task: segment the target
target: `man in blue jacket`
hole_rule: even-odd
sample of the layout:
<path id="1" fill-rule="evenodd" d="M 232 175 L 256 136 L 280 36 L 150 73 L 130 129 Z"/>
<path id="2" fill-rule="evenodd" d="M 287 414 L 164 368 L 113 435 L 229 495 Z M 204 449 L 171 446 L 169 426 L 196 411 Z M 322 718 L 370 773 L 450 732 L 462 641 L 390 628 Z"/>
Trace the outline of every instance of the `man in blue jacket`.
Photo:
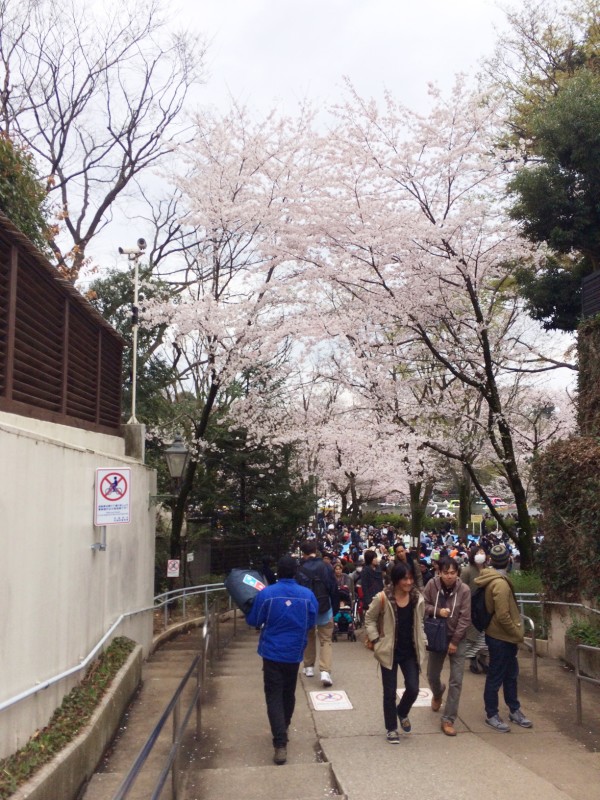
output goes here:
<path id="1" fill-rule="evenodd" d="M 287 730 L 291 721 L 295 705 L 295 692 L 299 667 L 307 642 L 308 631 L 315 625 L 318 608 L 316 597 L 310 590 L 297 584 L 294 579 L 297 567 L 296 561 L 290 556 L 283 556 L 278 563 L 277 582 L 267 587 L 258 593 L 246 618 L 248 625 L 261 628 L 258 653 L 263 659 L 263 677 L 267 711 L 273 739 L 274 763 L 280 765 L 287 761 Z"/>

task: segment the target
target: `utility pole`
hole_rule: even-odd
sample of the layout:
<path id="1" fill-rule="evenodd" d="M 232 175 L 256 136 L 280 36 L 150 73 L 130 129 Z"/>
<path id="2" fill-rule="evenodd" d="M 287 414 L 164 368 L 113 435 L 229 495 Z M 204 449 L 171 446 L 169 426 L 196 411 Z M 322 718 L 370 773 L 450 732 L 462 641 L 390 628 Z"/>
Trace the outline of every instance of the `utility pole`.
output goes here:
<path id="1" fill-rule="evenodd" d="M 136 247 L 132 248 L 118 248 L 119 254 L 127 254 L 128 260 L 133 262 L 134 266 L 134 294 L 132 308 L 132 382 L 131 405 L 131 416 L 127 424 L 137 424 L 136 411 L 137 379 L 137 349 L 139 318 L 138 298 L 139 288 L 139 259 L 143 252 L 147 246 L 146 240 L 142 238 L 138 238 Z"/>

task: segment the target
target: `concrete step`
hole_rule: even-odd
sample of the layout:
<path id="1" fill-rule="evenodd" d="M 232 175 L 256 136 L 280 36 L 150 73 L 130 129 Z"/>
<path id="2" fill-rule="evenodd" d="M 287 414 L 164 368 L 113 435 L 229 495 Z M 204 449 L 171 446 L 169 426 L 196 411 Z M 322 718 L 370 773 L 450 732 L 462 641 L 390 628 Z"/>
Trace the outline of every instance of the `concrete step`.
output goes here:
<path id="1" fill-rule="evenodd" d="M 325 762 L 308 766 L 304 764 L 273 766 L 252 766 L 240 768 L 223 768 L 203 770 L 199 773 L 189 776 L 184 793 L 185 800 L 207 800 L 217 798 L 221 800 L 238 800 L 242 797 L 246 800 L 263 800 L 267 796 L 277 800 L 321 800 L 334 796 L 341 800 L 330 765 Z"/>

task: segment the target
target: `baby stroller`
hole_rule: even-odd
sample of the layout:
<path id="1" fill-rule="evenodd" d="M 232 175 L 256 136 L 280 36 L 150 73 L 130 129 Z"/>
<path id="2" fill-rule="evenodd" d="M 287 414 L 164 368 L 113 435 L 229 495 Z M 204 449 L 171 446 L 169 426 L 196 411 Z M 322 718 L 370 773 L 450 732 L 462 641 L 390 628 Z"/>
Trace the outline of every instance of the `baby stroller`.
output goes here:
<path id="1" fill-rule="evenodd" d="M 350 604 L 350 597 L 349 592 L 345 587 L 341 587 L 339 592 L 340 598 L 340 605 L 339 610 L 334 616 L 334 630 L 332 636 L 332 641 L 337 641 L 338 635 L 346 635 L 349 641 L 356 641 L 355 629 L 352 608 Z"/>
<path id="2" fill-rule="evenodd" d="M 352 614 L 355 628 L 360 628 L 364 623 L 364 612 L 363 591 L 361 586 L 357 585 L 355 590 L 356 594 L 355 600 L 352 609 Z"/>

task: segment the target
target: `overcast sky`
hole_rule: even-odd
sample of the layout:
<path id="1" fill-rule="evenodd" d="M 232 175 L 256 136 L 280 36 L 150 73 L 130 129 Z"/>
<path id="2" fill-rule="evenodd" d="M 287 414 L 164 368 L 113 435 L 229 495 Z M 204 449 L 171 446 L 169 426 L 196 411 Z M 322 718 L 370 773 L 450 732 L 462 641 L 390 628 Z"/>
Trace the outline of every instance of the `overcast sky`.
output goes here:
<path id="1" fill-rule="evenodd" d="M 229 95 L 260 112 L 271 108 L 274 102 L 290 113 L 304 96 L 324 105 L 339 98 L 343 76 L 348 75 L 361 94 L 379 96 L 386 87 L 401 101 L 415 109 L 425 108 L 428 82 L 434 81 L 442 87 L 450 85 L 456 72 L 475 72 L 480 59 L 492 52 L 496 36 L 494 25 L 503 27 L 504 15 L 494 0 L 201 0 L 185 13 L 191 15 L 193 28 L 204 33 L 209 41 L 207 83 L 197 94 L 201 102 L 227 108 Z"/>

